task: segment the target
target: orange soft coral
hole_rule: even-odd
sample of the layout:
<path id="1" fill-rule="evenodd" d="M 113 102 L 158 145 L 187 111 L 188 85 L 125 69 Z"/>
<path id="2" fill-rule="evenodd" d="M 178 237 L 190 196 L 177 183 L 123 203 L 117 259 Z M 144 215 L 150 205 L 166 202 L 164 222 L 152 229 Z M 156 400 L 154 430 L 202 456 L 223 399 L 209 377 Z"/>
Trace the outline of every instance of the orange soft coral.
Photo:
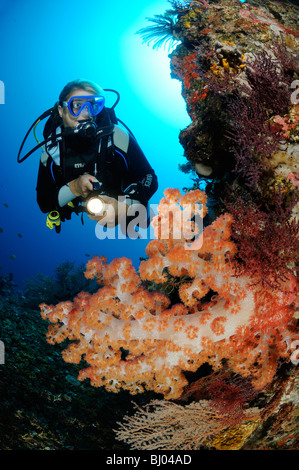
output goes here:
<path id="1" fill-rule="evenodd" d="M 208 361 L 215 368 L 221 367 L 221 359 L 227 359 L 233 370 L 245 376 L 252 375 L 258 388 L 271 380 L 276 369 L 279 356 L 288 358 L 288 346 L 294 336 L 291 305 L 294 299 L 294 281 L 290 278 L 287 289 L 290 293 L 273 293 L 261 287 L 253 287 L 245 276 L 236 278 L 233 263 L 236 247 L 230 240 L 232 217 L 226 214 L 220 217 L 203 231 L 202 244 L 198 240 L 199 228 L 194 226 L 195 241 L 188 230 L 187 240 L 181 223 L 179 238 L 176 225 L 186 209 L 189 214 L 196 214 L 195 203 L 203 204 L 201 215 L 206 213 L 205 194 L 197 190 L 182 196 L 178 190 L 167 190 L 158 208 L 158 214 L 153 222 L 156 234 L 166 233 L 167 224 L 169 237 L 150 241 L 146 251 L 149 258 L 140 263 L 139 275 L 128 258 L 115 259 L 109 265 L 105 258 L 94 257 L 87 265 L 86 277 L 97 277 L 102 287 L 94 294 L 80 293 L 73 302 L 63 302 L 55 306 L 41 305 L 42 317 L 52 322 L 48 334 L 48 342 L 61 342 L 67 338 L 72 342 L 63 353 L 64 360 L 78 364 L 83 356 L 89 367 L 80 371 L 79 380 L 89 378 L 93 386 L 105 386 L 107 390 L 116 392 L 123 388 L 134 394 L 147 389 L 162 393 L 168 398 L 179 398 L 187 381 L 183 371 L 196 371 L 201 364 Z M 158 292 L 150 292 L 143 286 L 143 281 L 166 282 L 168 276 L 185 276 L 177 291 L 182 302 L 172 305 L 167 296 Z M 170 207 L 174 214 L 170 221 L 169 214 Z M 193 205 L 193 209 L 186 208 L 187 203 Z"/>

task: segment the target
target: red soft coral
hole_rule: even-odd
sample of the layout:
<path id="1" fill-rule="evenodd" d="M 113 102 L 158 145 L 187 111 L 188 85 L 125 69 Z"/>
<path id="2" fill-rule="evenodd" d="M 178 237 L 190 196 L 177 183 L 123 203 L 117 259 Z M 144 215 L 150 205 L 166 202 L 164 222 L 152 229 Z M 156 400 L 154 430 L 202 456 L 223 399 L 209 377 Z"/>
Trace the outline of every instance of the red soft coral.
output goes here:
<path id="1" fill-rule="evenodd" d="M 141 263 L 139 276 L 128 258 L 115 259 L 109 265 L 104 258 L 94 258 L 87 265 L 87 277 L 96 276 L 102 287 L 94 294 L 80 293 L 73 302 L 63 302 L 55 306 L 41 305 L 42 316 L 52 322 L 48 334 L 48 341 L 52 343 L 68 339 L 72 342 L 62 354 L 66 361 L 79 363 L 82 356 L 90 366 L 80 372 L 79 379 L 89 378 L 94 386 L 105 386 L 108 390 L 116 392 L 123 388 L 137 393 L 147 389 L 162 393 L 169 398 L 179 398 L 188 382 L 184 371 L 195 371 L 207 361 L 215 369 L 221 368 L 223 359 L 227 361 L 232 370 L 245 377 L 250 376 L 256 388 L 260 389 L 272 380 L 280 359 L 289 360 L 289 347 L 295 336 L 293 312 L 296 285 L 293 278 L 288 277 L 288 283 L 282 291 L 274 291 L 266 286 L 252 286 L 251 279 L 244 275 L 236 278 L 234 269 L 236 248 L 230 239 L 233 217 L 225 213 L 203 231 L 203 246 L 197 247 L 197 241 L 188 244 L 181 231 L 181 238 L 152 241 L 147 251 L 149 259 Z M 184 197 L 177 191 L 167 191 L 159 206 L 159 213 L 154 223 L 157 230 L 164 224 L 170 205 L 175 206 L 176 217 L 185 210 L 182 201 L 204 201 L 204 196 L 197 191 Z M 143 285 L 144 281 L 166 282 L 167 274 L 180 277 L 181 281 L 178 285 L 179 302 L 173 306 L 167 296 L 159 292 L 149 292 Z M 173 226 L 168 233 L 176 233 Z"/>

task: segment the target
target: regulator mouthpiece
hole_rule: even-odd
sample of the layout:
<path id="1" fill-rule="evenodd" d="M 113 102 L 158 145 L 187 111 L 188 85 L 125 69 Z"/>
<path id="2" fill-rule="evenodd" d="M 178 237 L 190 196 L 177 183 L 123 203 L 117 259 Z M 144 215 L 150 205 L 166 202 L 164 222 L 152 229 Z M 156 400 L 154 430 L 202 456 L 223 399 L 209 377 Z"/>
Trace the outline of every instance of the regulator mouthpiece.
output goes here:
<path id="1" fill-rule="evenodd" d="M 97 127 L 96 123 L 90 120 L 86 120 L 81 122 L 74 128 L 73 133 L 77 135 L 79 135 L 86 138 L 92 138 L 96 136 L 97 132 Z"/>

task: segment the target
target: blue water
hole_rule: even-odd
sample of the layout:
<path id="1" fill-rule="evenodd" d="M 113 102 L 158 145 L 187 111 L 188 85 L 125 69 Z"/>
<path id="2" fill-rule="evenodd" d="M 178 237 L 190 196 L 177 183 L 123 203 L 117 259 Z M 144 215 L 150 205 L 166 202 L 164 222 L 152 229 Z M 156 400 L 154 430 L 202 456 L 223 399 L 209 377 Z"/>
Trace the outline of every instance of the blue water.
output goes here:
<path id="1" fill-rule="evenodd" d="M 73 215 L 72 220 L 64 223 L 60 235 L 46 227 L 46 215 L 41 213 L 36 202 L 36 181 L 40 154 L 39 150 L 22 164 L 17 163 L 18 149 L 28 128 L 39 115 L 55 103 L 62 88 L 68 81 L 81 77 L 96 81 L 104 88 L 115 88 L 121 93 L 121 100 L 117 108 L 117 114 L 132 130 L 159 178 L 159 189 L 150 202 L 156 205 L 162 196 L 164 188 L 168 186 L 183 188 L 191 179 L 178 170 L 178 163 L 186 163 L 178 139 L 179 131 L 188 125 L 190 120 L 186 112 L 179 82 L 170 78 L 168 50 L 153 51 L 135 32 L 150 23 L 145 18 L 162 13 L 171 6 L 167 0 L 144 0 L 103 2 L 98 0 L 90 0 L 86 6 L 79 1 L 53 0 L 49 2 L 37 2 L 33 0 L 0 0 L 1 67 L 0 72 L 4 104 L 0 104 L 1 153 L 0 166 L 0 239 L 1 243 L 0 276 L 13 272 L 15 282 L 21 287 L 25 278 L 39 273 L 51 274 L 59 263 L 69 259 L 77 264 L 88 260 L 87 255 L 104 255 L 111 259 L 118 256 L 128 256 L 138 265 L 148 240 L 114 239 L 98 240 L 95 234 L 95 223 L 86 217 L 82 226 L 80 217 Z M 25 151 L 37 144 L 31 135 Z M 40 126 L 37 133 L 41 136 L 44 127 Z"/>

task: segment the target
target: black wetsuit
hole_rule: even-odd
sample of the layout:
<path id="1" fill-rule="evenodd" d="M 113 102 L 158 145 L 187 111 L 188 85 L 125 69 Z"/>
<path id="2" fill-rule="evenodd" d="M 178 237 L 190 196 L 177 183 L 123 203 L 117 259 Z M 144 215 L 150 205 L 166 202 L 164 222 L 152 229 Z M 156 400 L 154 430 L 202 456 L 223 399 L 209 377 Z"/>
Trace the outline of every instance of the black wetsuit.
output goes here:
<path id="1" fill-rule="evenodd" d="M 59 201 L 59 192 L 62 187 L 72 180 L 85 173 L 93 175 L 102 182 L 102 193 L 116 198 L 119 196 L 126 195 L 133 200 L 137 201 L 146 206 L 149 200 L 156 191 L 158 186 L 156 175 L 134 137 L 128 132 L 118 125 L 112 125 L 111 129 L 112 133 L 104 138 L 91 140 L 65 137 L 54 145 L 50 145 L 41 157 L 37 183 L 37 201 L 41 211 L 45 213 L 58 210 L 63 220 L 70 217 L 73 210 L 67 204 L 60 206 Z M 75 198 L 72 202 L 77 206 L 82 198 Z M 95 173 L 95 163 L 97 164 Z"/>

